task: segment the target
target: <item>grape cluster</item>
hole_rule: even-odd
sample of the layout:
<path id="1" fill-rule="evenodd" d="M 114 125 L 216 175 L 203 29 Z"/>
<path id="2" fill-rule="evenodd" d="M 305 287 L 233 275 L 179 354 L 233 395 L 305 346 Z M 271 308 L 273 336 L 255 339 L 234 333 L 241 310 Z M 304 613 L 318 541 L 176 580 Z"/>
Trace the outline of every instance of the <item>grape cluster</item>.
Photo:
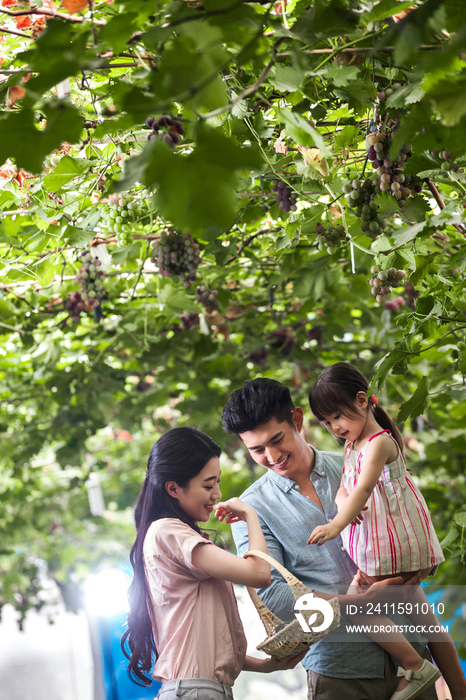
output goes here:
<path id="1" fill-rule="evenodd" d="M 190 330 L 196 326 L 199 321 L 199 314 L 192 312 L 188 312 L 190 313 L 180 315 L 180 325 L 183 330 Z"/>
<path id="2" fill-rule="evenodd" d="M 442 161 L 440 165 L 441 170 L 448 171 L 454 172 L 458 171 L 459 167 L 460 167 L 457 163 L 452 160 L 452 153 L 446 150 L 442 152 L 436 151 L 431 151 L 431 155 L 436 158 L 440 157 Z"/>
<path id="3" fill-rule="evenodd" d="M 323 224 L 319 222 L 316 227 L 315 232 L 317 235 L 317 239 L 318 249 L 322 252 L 326 250 L 328 254 L 334 254 L 337 248 L 341 246 L 343 242 L 347 241 L 348 237 L 342 224 L 336 225 L 338 226 L 329 225 L 325 228 Z"/>
<path id="4" fill-rule="evenodd" d="M 376 265 L 371 267 L 372 276 L 368 281 L 369 285 L 372 287 L 371 292 L 375 296 L 378 303 L 382 303 L 390 292 L 390 287 L 396 287 L 406 276 L 406 272 L 403 270 L 397 270 L 396 268 L 392 267 L 387 270 L 382 270 Z"/>
<path id="5" fill-rule="evenodd" d="M 392 301 L 385 301 L 385 307 L 389 310 L 395 310 L 399 307 L 405 305 L 405 301 L 402 296 L 398 296 L 397 298 Z"/>
<path id="6" fill-rule="evenodd" d="M 196 289 L 196 301 L 203 304 L 208 310 L 212 310 L 218 306 L 216 300 L 218 294 L 218 290 L 208 290 L 204 283 L 201 283 Z"/>
<path id="7" fill-rule="evenodd" d="M 146 120 L 146 125 L 152 129 L 152 133 L 148 133 L 147 140 L 151 140 L 160 134 L 161 130 L 167 129 L 167 132 L 162 133 L 161 137 L 169 146 L 174 147 L 179 141 L 180 136 L 184 135 L 185 130 L 181 122 L 177 119 L 170 117 L 161 117 L 158 121 L 153 117 L 148 117 Z"/>
<path id="8" fill-rule="evenodd" d="M 406 282 L 404 291 L 402 293 L 403 298 L 406 300 L 406 304 L 413 310 L 415 309 L 415 301 L 421 292 L 417 291 L 411 282 Z"/>
<path id="9" fill-rule="evenodd" d="M 101 279 L 104 273 L 98 269 L 101 265 L 101 261 L 96 257 L 93 258 L 90 252 L 83 252 L 81 255 L 81 266 L 76 275 L 76 280 L 81 287 L 81 298 L 87 308 L 92 308 L 100 305 L 100 297 L 103 292 L 103 285 Z"/>
<path id="10" fill-rule="evenodd" d="M 291 211 L 296 211 L 297 193 L 287 186 L 285 182 L 277 180 L 273 180 L 272 191 L 276 193 L 275 200 L 278 204 L 280 209 L 288 213 Z"/>
<path id="11" fill-rule="evenodd" d="M 379 184 L 379 178 L 367 178 L 363 181 L 357 178 L 351 181 L 345 181 L 342 186 L 342 190 L 346 195 L 346 201 L 349 206 L 355 208 L 354 214 L 361 219 L 361 229 L 369 238 L 375 238 L 383 232 L 386 222 L 380 219 L 378 213 L 378 206 L 375 201 Z"/>
<path id="12" fill-rule="evenodd" d="M 199 244 L 193 240 L 190 233 L 180 233 L 171 230 L 162 232 L 160 238 L 154 241 L 153 246 L 153 256 L 150 260 L 156 264 L 159 269 L 159 274 L 168 277 L 178 276 L 182 282 L 184 287 L 188 287 L 190 283 L 195 281 L 196 277 L 196 270 L 200 261 L 200 254 Z"/>
<path id="13" fill-rule="evenodd" d="M 267 347 L 262 348 L 254 351 L 248 354 L 246 359 L 250 362 L 261 366 L 265 366 L 268 358 L 269 351 Z"/>
<path id="14" fill-rule="evenodd" d="M 79 322 L 81 312 L 84 310 L 85 305 L 80 292 L 68 293 L 68 300 L 65 305 L 70 317 L 75 322 Z"/>
<path id="15" fill-rule="evenodd" d="M 391 140 L 399 124 L 399 117 L 396 121 L 390 120 L 386 131 L 379 131 L 374 123 L 366 137 L 366 145 L 368 149 L 368 157 L 379 178 L 377 185 L 374 181 L 377 190 L 391 194 L 398 202 L 400 209 L 405 206 L 407 197 L 420 193 L 422 189 L 421 181 L 417 176 L 405 175 L 402 171 L 407 160 L 412 154 L 410 145 L 406 144 L 402 145 L 398 154 L 391 161 L 388 156 Z"/>
<path id="16" fill-rule="evenodd" d="M 119 246 L 131 245 L 133 239 L 132 234 L 132 223 L 140 216 L 141 212 L 138 201 L 131 195 L 127 193 L 119 195 L 112 195 L 108 203 L 103 207 L 102 222 L 101 226 L 103 230 L 116 234 L 117 242 Z"/>

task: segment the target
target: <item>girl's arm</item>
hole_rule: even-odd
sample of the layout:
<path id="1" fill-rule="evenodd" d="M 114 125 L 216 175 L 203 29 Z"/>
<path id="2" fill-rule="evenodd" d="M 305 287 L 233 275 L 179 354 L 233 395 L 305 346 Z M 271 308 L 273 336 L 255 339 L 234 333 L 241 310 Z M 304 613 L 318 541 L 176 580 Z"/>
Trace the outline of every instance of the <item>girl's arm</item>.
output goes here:
<path id="1" fill-rule="evenodd" d="M 205 546 L 196 546 L 193 552 L 192 560 L 194 565 L 212 577 L 255 588 L 268 587 L 271 582 L 271 569 L 268 563 L 257 557 L 250 557 L 245 559 L 215 547 Z M 248 527 L 249 548 L 258 550 L 268 554 L 267 547 L 257 514 L 255 510 L 237 498 L 233 498 L 226 502 L 217 504 L 216 509 L 216 515 L 220 520 L 224 520 L 228 523 L 244 520 Z"/>
<path id="2" fill-rule="evenodd" d="M 343 478 L 342 474 L 340 485 L 335 498 L 335 502 L 338 508 L 338 511 L 341 511 L 348 497 L 348 493 L 344 485 Z"/>
<path id="3" fill-rule="evenodd" d="M 335 502 L 340 513 L 343 509 L 349 495 L 344 484 L 342 475 L 340 486 L 338 490 L 335 498 Z M 352 524 L 356 525 L 361 523 L 363 519 L 363 515 L 362 511 L 367 510 L 367 506 L 364 506 L 361 510 L 361 512 L 352 519 Z"/>
<path id="4" fill-rule="evenodd" d="M 342 505 L 337 515 L 329 524 L 315 528 L 309 537 L 308 544 L 316 544 L 321 545 L 329 540 L 335 539 L 346 526 L 361 512 L 372 492 L 379 478 L 385 464 L 390 461 L 393 454 L 393 441 L 385 435 L 381 435 L 373 440 L 367 447 L 363 465 L 355 488 Z"/>

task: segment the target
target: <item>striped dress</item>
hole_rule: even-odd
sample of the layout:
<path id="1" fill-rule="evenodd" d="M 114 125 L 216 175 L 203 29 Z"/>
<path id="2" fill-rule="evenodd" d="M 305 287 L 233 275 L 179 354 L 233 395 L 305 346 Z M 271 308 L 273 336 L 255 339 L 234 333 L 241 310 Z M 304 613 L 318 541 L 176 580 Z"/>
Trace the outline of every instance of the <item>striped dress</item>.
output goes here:
<path id="1" fill-rule="evenodd" d="M 364 512 L 364 520 L 358 525 L 349 524 L 341 534 L 345 549 L 361 571 L 370 576 L 383 576 L 404 572 L 412 572 L 431 567 L 444 561 L 444 557 L 427 508 L 424 498 L 408 474 L 400 452 L 395 461 L 385 465 L 366 505 L 369 509 Z M 372 435 L 359 451 L 352 450 L 352 442 L 346 443 L 344 456 L 343 483 L 349 495 L 354 490 L 363 463 L 365 451 L 370 441 L 379 434 L 386 432 L 391 435 L 389 430 Z"/>

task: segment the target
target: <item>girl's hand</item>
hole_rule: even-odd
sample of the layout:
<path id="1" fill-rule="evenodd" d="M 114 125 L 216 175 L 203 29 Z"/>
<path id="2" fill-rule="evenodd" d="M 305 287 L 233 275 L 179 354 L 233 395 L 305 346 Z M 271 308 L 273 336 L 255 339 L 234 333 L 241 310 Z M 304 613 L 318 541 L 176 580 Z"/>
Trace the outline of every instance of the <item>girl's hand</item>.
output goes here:
<path id="1" fill-rule="evenodd" d="M 288 656 L 280 660 L 275 656 L 269 658 L 264 660 L 262 672 L 268 673 L 280 670 L 288 670 L 293 668 L 303 659 L 307 652 L 307 650 L 293 656 Z"/>
<path id="2" fill-rule="evenodd" d="M 339 529 L 331 523 L 321 526 L 316 527 L 311 534 L 306 544 L 315 544 L 317 543 L 319 547 L 327 541 L 335 539 L 340 533 Z"/>
<path id="3" fill-rule="evenodd" d="M 252 508 L 243 502 L 238 498 L 232 498 L 225 502 L 219 502 L 215 507 L 215 515 L 220 521 L 224 521 L 229 524 L 241 521 L 246 521 L 248 514 L 254 512 Z"/>
<path id="4" fill-rule="evenodd" d="M 364 506 L 359 514 L 355 516 L 355 517 L 351 522 L 351 524 L 355 526 L 358 525 L 364 520 L 363 511 L 367 510 L 369 508 L 366 506 Z"/>

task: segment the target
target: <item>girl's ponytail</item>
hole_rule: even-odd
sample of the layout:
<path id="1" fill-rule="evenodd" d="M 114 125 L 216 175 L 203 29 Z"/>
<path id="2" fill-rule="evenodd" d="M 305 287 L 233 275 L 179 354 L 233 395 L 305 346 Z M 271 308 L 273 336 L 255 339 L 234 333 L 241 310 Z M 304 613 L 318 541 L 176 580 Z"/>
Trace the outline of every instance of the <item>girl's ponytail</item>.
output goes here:
<path id="1" fill-rule="evenodd" d="M 390 430 L 391 434 L 398 444 L 401 454 L 404 455 L 404 446 L 400 431 L 391 417 L 387 414 L 385 410 L 380 407 L 378 403 L 374 402 L 373 396 L 368 399 L 373 412 L 374 418 L 380 426 L 386 430 Z"/>

